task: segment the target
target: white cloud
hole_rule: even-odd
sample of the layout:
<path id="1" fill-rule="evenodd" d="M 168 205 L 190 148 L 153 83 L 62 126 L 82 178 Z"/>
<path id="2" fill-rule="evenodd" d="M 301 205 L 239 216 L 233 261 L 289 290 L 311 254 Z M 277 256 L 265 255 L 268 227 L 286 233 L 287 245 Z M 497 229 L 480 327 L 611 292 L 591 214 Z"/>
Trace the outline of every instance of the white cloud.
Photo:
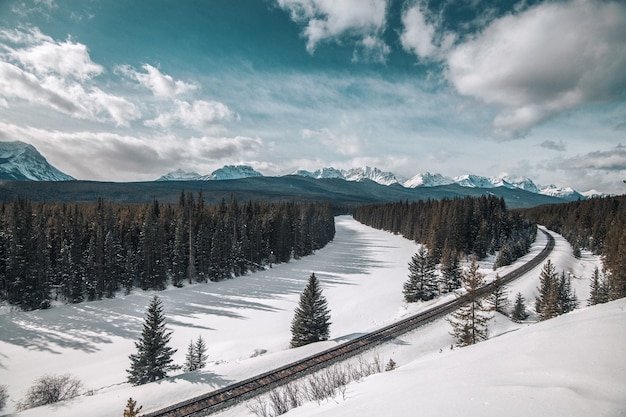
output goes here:
<path id="1" fill-rule="evenodd" d="M 60 112 L 67 114 L 74 114 L 79 112 L 79 108 L 70 100 L 54 91 L 46 87 L 32 74 L 26 72 L 12 64 L 0 61 L 0 94 L 8 99 L 15 98 L 25 100 L 29 102 L 49 106 Z"/>
<path id="2" fill-rule="evenodd" d="M 86 46 L 68 41 L 59 43 L 35 28 L 25 30 L 0 31 L 0 40 L 5 42 L 0 44 L 0 51 L 7 51 L 0 54 L 0 96 L 9 107 L 12 99 L 22 100 L 53 109 L 59 112 L 78 119 L 103 122 L 113 121 L 117 126 L 128 126 L 131 121 L 138 119 L 141 115 L 136 106 L 124 98 L 107 93 L 89 83 L 92 77 L 105 71 L 101 66 L 92 62 Z"/>
<path id="3" fill-rule="evenodd" d="M 33 144 L 48 160 L 53 165 L 77 179 L 111 181 L 129 181 L 152 180 L 184 164 L 195 167 L 201 172 L 208 173 L 219 166 L 254 158 L 263 147 L 262 139 L 241 136 L 231 137 L 214 137 L 208 136 L 188 138 L 181 138 L 175 135 L 137 135 L 106 132 L 78 131 L 74 132 L 52 131 L 0 122 L 0 137 L 18 137 L 25 142 Z"/>
<path id="4" fill-rule="evenodd" d="M 355 133 L 343 134 L 337 134 L 329 129 L 324 128 L 319 130 L 312 130 L 306 129 L 302 130 L 302 137 L 306 140 L 315 140 L 326 146 L 329 151 L 338 153 L 342 155 L 357 155 L 363 151 L 363 145 Z"/>
<path id="5" fill-rule="evenodd" d="M 419 6 L 416 5 L 405 11 L 402 15 L 402 21 L 404 29 L 400 37 L 402 47 L 407 51 L 411 52 L 420 57 L 430 57 L 436 54 L 438 50 L 437 46 L 433 42 L 435 34 L 435 27 L 427 22 Z"/>
<path id="6" fill-rule="evenodd" d="M 316 47 L 320 42 L 340 37 L 346 35 L 356 36 L 363 39 L 373 36 L 377 36 L 385 27 L 387 0 L 344 0 L 340 1 L 330 0 L 277 0 L 280 7 L 290 12 L 292 20 L 305 24 L 303 34 L 307 39 L 307 51 L 313 53 Z"/>
<path id="7" fill-rule="evenodd" d="M 370 35 L 357 42 L 353 54 L 352 62 L 368 62 L 385 63 L 390 52 L 391 52 L 391 48 L 381 39 L 375 36 Z"/>
<path id="8" fill-rule="evenodd" d="M 23 46 L 16 49 L 4 45 L 13 60 L 22 64 L 24 68 L 34 72 L 39 75 L 57 74 L 64 77 L 74 77 L 83 81 L 100 74 L 104 71 L 103 67 L 95 63 L 91 59 L 87 48 L 84 44 L 74 43 L 70 37 L 64 42 L 56 41 L 50 37 L 42 34 L 38 29 L 31 29 L 24 31 L 2 31 L 0 36 L 6 40 Z"/>
<path id="9" fill-rule="evenodd" d="M 220 130 L 220 124 L 234 118 L 235 114 L 223 103 L 212 101 L 196 100 L 190 103 L 182 100 L 174 100 L 174 110 L 170 112 L 164 112 L 154 119 L 144 122 L 148 127 L 159 127 L 164 129 L 168 129 L 177 124 L 202 132 L 208 129 L 213 132 L 216 129 Z"/>
<path id="10" fill-rule="evenodd" d="M 173 98 L 177 96 L 189 93 L 199 89 L 198 85 L 194 83 L 187 83 L 181 80 L 175 80 L 172 76 L 162 73 L 159 69 L 148 64 L 145 64 L 141 66 L 145 71 L 145 73 L 140 72 L 129 66 L 122 66 L 118 67 L 118 71 L 130 78 L 136 80 L 144 87 L 152 91 L 155 97 L 165 99 Z"/>
<path id="11" fill-rule="evenodd" d="M 585 0 L 572 0 L 563 2 L 547 2 L 515 15 L 508 15 L 495 21 L 474 38 L 453 48 L 447 58 L 447 78 L 461 94 L 473 97 L 502 109 L 492 123 L 492 133 L 503 138 L 514 138 L 527 134 L 532 127 L 569 110 L 592 103 L 619 99 L 626 85 L 626 5 L 622 3 Z"/>

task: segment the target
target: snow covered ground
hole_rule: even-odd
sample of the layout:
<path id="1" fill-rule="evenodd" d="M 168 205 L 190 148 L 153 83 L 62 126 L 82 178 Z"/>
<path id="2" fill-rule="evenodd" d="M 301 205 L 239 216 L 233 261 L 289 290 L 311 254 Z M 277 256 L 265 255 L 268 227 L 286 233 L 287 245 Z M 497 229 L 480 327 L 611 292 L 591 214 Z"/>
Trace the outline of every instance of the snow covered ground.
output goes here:
<path id="1" fill-rule="evenodd" d="M 1 413 L 26 417 L 61 416 L 121 416 L 127 399 L 131 396 L 149 412 L 254 375 L 334 345 L 441 301 L 405 305 L 401 291 L 408 274 L 407 265 L 418 246 L 402 237 L 368 228 L 345 216 L 336 219 L 336 240 L 312 256 L 228 281 L 195 285 L 158 292 L 163 303 L 169 329 L 173 330 L 172 346 L 178 349 L 174 360 L 182 365 L 188 343 L 201 334 L 208 345 L 209 365 L 201 371 L 176 375 L 157 383 L 134 387 L 125 382 L 129 354 L 134 353 L 147 306 L 154 292 L 137 292 L 114 299 L 75 305 L 61 305 L 45 311 L 23 312 L 0 308 L 0 383 L 9 386 L 10 403 Z M 543 323 L 533 324 L 534 316 L 521 326 L 498 314 L 491 328 L 493 339 L 471 347 L 451 350 L 450 327 L 443 319 L 407 334 L 372 352 L 385 362 L 392 357 L 399 369 L 371 377 L 349 386 L 345 396 L 321 404 L 311 403 L 289 412 L 288 416 L 379 416 L 383 415 L 464 416 L 540 415 L 545 416 L 626 416 L 626 331 L 626 300 L 585 309 L 591 273 L 600 260 L 584 252 L 582 259 L 575 259 L 567 242 L 557 236 L 557 247 L 551 258 L 557 269 L 572 273 L 574 287 L 582 309 Z M 332 314 L 331 341 L 288 350 L 290 323 L 301 292 L 313 271 L 320 280 Z M 15 405 L 35 379 L 43 375 L 70 373 L 83 381 L 90 393 L 65 403 L 12 414 Z M 532 310 L 540 267 L 508 286 L 510 302 L 520 291 Z M 244 404 L 219 413 L 223 417 L 253 415 Z M 545 237 L 540 232 L 530 254 L 519 262 L 535 255 L 545 244 Z M 480 263 L 489 280 L 495 276 L 490 259 Z M 497 270 L 502 275 L 511 267 Z"/>

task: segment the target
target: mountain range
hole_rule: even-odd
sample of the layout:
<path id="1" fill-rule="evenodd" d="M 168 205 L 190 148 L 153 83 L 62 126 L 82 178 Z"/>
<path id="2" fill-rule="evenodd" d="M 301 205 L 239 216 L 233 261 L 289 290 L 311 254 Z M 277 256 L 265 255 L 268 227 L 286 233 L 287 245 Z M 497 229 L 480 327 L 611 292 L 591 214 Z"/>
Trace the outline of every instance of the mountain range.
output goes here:
<path id="1" fill-rule="evenodd" d="M 19 196 L 36 200 L 79 201 L 93 201 L 99 197 L 120 202 L 144 202 L 154 198 L 162 201 L 177 202 L 181 190 L 192 191 L 206 191 L 207 202 L 215 202 L 233 195 L 242 200 L 261 199 L 272 201 L 326 201 L 345 205 L 406 200 L 492 194 L 504 198 L 509 207 L 525 207 L 542 204 L 550 204 L 587 198 L 570 187 L 564 188 L 552 185 L 540 187 L 527 177 L 486 177 L 475 175 L 465 175 L 453 178 L 437 173 L 421 173 L 408 180 L 373 167 L 354 168 L 346 170 L 328 167 L 314 171 L 298 170 L 287 175 L 274 177 L 266 176 L 247 165 L 227 165 L 207 175 L 184 171 L 180 169 L 148 182 L 119 183 L 88 181 L 79 181 L 53 167 L 32 145 L 16 141 L 12 142 L 0 142 L 0 181 L 0 200 L 6 201 Z"/>
<path id="2" fill-rule="evenodd" d="M 428 172 L 418 174 L 409 179 L 405 179 L 390 172 L 386 172 L 374 167 L 365 166 L 346 170 L 329 167 L 322 168 L 315 171 L 297 170 L 289 174 L 316 179 L 337 179 L 360 182 L 366 180 L 370 180 L 382 185 L 400 185 L 406 188 L 429 187 L 436 187 L 446 185 L 457 184 L 463 187 L 473 188 L 488 189 L 503 187 L 510 189 L 520 189 L 530 192 L 554 197 L 568 201 L 572 201 L 587 198 L 584 194 L 576 191 L 570 187 L 559 187 L 554 185 L 538 186 L 529 177 L 519 176 L 487 177 L 470 174 L 451 178 L 438 173 L 432 174 Z M 179 169 L 160 177 L 157 181 L 219 180 L 232 179 L 238 179 L 264 176 L 261 173 L 246 165 L 229 165 L 215 171 L 209 175 L 201 175 L 194 172 L 187 172 Z"/>

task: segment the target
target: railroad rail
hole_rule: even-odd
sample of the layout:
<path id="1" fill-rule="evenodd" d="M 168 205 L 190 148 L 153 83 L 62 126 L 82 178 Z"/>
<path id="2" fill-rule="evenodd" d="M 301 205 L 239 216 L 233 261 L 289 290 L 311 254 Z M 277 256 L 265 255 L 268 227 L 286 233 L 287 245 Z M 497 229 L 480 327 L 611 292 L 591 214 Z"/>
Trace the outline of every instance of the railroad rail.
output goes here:
<path id="1" fill-rule="evenodd" d="M 196 397 L 145 415 L 145 417 L 199 417 L 208 415 L 265 392 L 283 384 L 311 373 L 339 360 L 350 357 L 416 328 L 448 314 L 467 303 L 468 299 L 462 296 L 438 305 L 430 309 L 386 326 L 371 333 L 359 337 L 327 350 L 278 368 Z M 548 232 L 541 230 L 546 236 L 548 240 L 546 245 L 538 255 L 517 269 L 506 274 L 499 278 L 500 284 L 504 285 L 520 277 L 536 267 L 548 257 L 555 245 L 554 237 Z M 493 281 L 479 289 L 479 295 L 486 295 L 493 291 L 496 283 Z"/>

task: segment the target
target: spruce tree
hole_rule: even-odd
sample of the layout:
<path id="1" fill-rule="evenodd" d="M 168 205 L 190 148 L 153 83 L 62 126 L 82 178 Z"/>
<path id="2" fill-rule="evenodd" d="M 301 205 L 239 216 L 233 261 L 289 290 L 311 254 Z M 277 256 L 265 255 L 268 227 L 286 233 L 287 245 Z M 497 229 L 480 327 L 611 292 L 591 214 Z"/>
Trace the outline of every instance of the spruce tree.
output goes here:
<path id="1" fill-rule="evenodd" d="M 200 335 L 195 342 L 193 340 L 189 343 L 187 352 L 186 354 L 184 368 L 185 372 L 189 372 L 204 368 L 206 365 L 206 361 L 208 357 L 206 353 L 207 349 L 206 344 Z"/>
<path id="2" fill-rule="evenodd" d="M 513 310 L 511 316 L 512 320 L 516 322 L 521 322 L 528 318 L 528 313 L 526 312 L 525 301 L 521 293 L 518 292 L 514 303 Z"/>
<path id="3" fill-rule="evenodd" d="M 578 300 L 574 290 L 572 289 L 571 284 L 571 278 L 562 270 L 558 284 L 558 306 L 557 311 L 559 315 L 567 313 L 572 311 L 578 307 Z"/>
<path id="4" fill-rule="evenodd" d="M 307 285 L 300 297 L 299 304 L 295 311 L 291 326 L 292 338 L 290 345 L 292 347 L 299 347 L 310 343 L 327 340 L 329 336 L 330 318 L 330 312 L 328 308 L 326 298 L 322 295 L 322 291 L 318 280 L 313 272 L 310 277 Z"/>
<path id="5" fill-rule="evenodd" d="M 134 385 L 139 385 L 159 380 L 166 377 L 168 371 L 177 369 L 176 365 L 172 365 L 173 360 L 172 357 L 176 350 L 168 346 L 172 332 L 166 329 L 165 324 L 165 319 L 161 300 L 155 295 L 148 307 L 141 337 L 139 341 L 135 342 L 137 353 L 130 355 L 131 367 L 127 370 L 129 382 Z"/>
<path id="6" fill-rule="evenodd" d="M 541 321 L 549 319 L 558 315 L 558 275 L 556 272 L 556 268 L 549 258 L 548 260 L 543 266 L 540 275 L 540 287 L 538 288 L 539 294 L 536 298 L 535 307 L 539 320 Z"/>
<path id="7" fill-rule="evenodd" d="M 462 271 L 461 271 L 458 253 L 448 247 L 444 247 L 441 264 L 441 284 L 442 292 L 447 293 L 451 292 L 461 287 L 461 281 Z"/>
<path id="8" fill-rule="evenodd" d="M 588 301 L 588 305 L 594 305 L 607 302 L 609 298 L 609 293 L 608 282 L 607 278 L 605 274 L 601 275 L 598 267 L 596 267 L 593 272 L 590 284 L 590 296 Z"/>
<path id="9" fill-rule="evenodd" d="M 495 311 L 508 316 L 508 306 L 509 308 L 508 292 L 502 282 L 501 278 L 497 274 L 494 283 L 494 288 L 493 292 L 489 295 L 489 301 L 494 311 Z"/>
<path id="10" fill-rule="evenodd" d="M 466 298 L 466 303 L 454 312 L 448 320 L 452 327 L 451 335 L 455 338 L 457 345 L 461 347 L 474 344 L 487 339 L 488 335 L 488 323 L 491 318 L 490 309 L 478 293 L 478 290 L 485 284 L 484 275 L 480 273 L 478 263 L 474 259 L 468 269 L 463 271 L 462 280 L 463 287 L 467 293 L 461 297 Z"/>
<path id="11" fill-rule="evenodd" d="M 421 246 L 417 253 L 414 254 L 408 266 L 409 272 L 409 279 L 404 283 L 403 290 L 405 301 L 410 302 L 425 301 L 433 299 L 438 294 L 438 289 L 435 271 L 435 264 L 424 246 Z"/>

